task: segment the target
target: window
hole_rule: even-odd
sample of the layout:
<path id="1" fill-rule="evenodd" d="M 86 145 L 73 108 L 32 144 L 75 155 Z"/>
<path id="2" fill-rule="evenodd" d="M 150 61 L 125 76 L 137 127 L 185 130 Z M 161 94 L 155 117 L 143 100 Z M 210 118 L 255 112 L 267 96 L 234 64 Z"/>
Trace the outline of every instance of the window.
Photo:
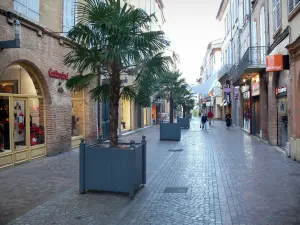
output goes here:
<path id="1" fill-rule="evenodd" d="M 40 8 L 40 0 L 14 0 L 14 9 L 17 11 L 30 19 L 37 21 L 39 21 L 40 13 L 39 14 Z"/>
<path id="2" fill-rule="evenodd" d="M 300 0 L 288 0 L 288 12 L 290 13 L 299 5 L 300 1 Z"/>
<path id="3" fill-rule="evenodd" d="M 273 14 L 274 32 L 278 30 L 278 29 L 281 25 L 281 13 L 280 4 L 280 0 L 273 0 Z"/>
<path id="4" fill-rule="evenodd" d="M 64 0 L 63 17 L 63 32 L 68 32 L 75 24 L 75 0 Z"/>
<path id="5" fill-rule="evenodd" d="M 260 46 L 266 46 L 266 42 L 265 40 L 266 36 L 265 25 L 265 14 L 264 7 L 262 7 L 260 13 Z"/>

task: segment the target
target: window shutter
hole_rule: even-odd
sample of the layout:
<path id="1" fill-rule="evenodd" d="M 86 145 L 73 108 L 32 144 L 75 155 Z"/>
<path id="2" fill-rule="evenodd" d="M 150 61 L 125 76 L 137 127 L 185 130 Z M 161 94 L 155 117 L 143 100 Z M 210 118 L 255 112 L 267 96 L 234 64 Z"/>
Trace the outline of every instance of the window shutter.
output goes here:
<path id="1" fill-rule="evenodd" d="M 27 0 L 28 11 L 26 12 L 28 13 L 27 16 L 32 19 L 36 21 L 39 21 L 40 4 L 40 0 Z"/>
<path id="2" fill-rule="evenodd" d="M 15 0 L 14 3 L 14 9 L 20 13 L 26 16 L 27 15 L 27 11 L 26 2 L 27 4 L 26 0 Z"/>

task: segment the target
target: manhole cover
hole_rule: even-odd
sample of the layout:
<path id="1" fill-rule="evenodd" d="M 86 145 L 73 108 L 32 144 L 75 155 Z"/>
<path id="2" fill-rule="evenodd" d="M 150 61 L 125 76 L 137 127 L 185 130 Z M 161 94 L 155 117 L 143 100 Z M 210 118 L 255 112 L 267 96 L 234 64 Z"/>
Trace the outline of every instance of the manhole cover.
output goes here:
<path id="1" fill-rule="evenodd" d="M 175 152 L 179 152 L 184 150 L 182 149 L 169 149 L 169 151 Z"/>
<path id="2" fill-rule="evenodd" d="M 164 189 L 164 193 L 186 193 L 188 189 L 187 187 L 167 187 Z"/>
<path id="3" fill-rule="evenodd" d="M 289 173 L 290 176 L 300 176 L 300 173 Z"/>

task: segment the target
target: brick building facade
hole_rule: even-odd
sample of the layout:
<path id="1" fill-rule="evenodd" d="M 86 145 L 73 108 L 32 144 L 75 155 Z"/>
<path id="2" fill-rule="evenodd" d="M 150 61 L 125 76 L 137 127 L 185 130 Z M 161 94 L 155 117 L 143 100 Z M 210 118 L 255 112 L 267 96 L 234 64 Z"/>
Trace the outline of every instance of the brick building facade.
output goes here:
<path id="1" fill-rule="evenodd" d="M 1 109 L 6 116 L 2 116 L 1 120 L 11 121 L 8 123 L 3 121 L 2 137 L 0 143 L 4 138 L 4 144 L 0 153 L 0 168 L 46 155 L 52 155 L 67 151 L 78 144 L 80 138 L 83 137 L 90 139 L 94 138 L 96 134 L 96 124 L 95 103 L 88 96 L 87 92 L 78 94 L 69 92 L 65 87 L 65 80 L 55 78 L 49 73 L 49 69 L 56 70 L 61 74 L 74 75 L 74 71 L 63 64 L 64 57 L 68 51 L 68 41 L 60 35 L 63 29 L 63 0 L 58 1 L 42 0 L 39 3 L 39 19 L 37 22 L 28 15 L 24 15 L 19 13 L 15 5 L 17 1 L 1 1 L 0 6 L 0 41 L 10 40 L 14 39 L 14 28 L 13 24 L 15 19 L 19 20 L 21 24 L 21 47 L 16 49 L 0 49 L 0 91 Z M 33 85 L 35 90 L 27 90 L 23 83 L 26 76 L 30 77 L 27 82 Z M 5 76 L 9 73 L 18 74 L 16 80 L 7 80 Z M 80 126 L 80 130 L 74 137 L 72 129 L 79 129 Z M 22 122 L 22 114 L 24 120 L 22 125 L 19 124 Z M 80 112 L 73 112 L 80 108 Z M 6 80 L 2 80 L 3 75 Z M 12 86 L 15 81 L 16 86 Z M 6 89 L 8 84 L 10 89 Z M 77 105 L 72 108 L 72 104 Z M 39 143 L 35 143 L 37 138 Z M 18 141 L 15 139 L 19 136 Z M 35 94 L 27 94 L 31 92 Z"/>

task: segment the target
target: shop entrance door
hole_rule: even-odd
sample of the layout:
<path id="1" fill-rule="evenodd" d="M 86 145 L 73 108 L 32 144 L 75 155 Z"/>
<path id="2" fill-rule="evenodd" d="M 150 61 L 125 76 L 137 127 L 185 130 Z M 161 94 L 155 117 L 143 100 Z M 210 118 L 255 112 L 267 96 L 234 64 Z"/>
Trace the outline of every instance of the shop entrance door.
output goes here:
<path id="1" fill-rule="evenodd" d="M 25 98 L 13 98 L 13 113 L 12 118 L 13 116 L 12 130 L 13 144 L 13 148 L 15 152 L 15 163 L 26 161 L 29 159 L 28 149 L 29 133 L 30 132 L 29 127 L 28 115 L 27 108 L 28 110 L 27 103 L 27 99 Z"/>

